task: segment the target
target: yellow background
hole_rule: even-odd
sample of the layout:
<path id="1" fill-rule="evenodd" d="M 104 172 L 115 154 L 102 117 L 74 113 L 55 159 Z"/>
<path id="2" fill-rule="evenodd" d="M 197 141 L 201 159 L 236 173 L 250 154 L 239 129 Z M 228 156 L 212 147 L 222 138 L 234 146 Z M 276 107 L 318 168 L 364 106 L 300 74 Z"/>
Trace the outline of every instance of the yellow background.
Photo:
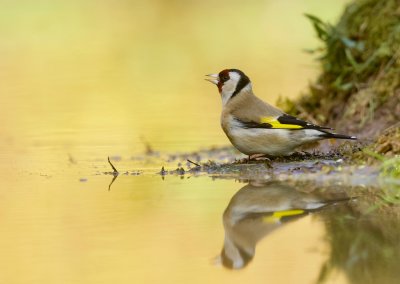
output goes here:
<path id="1" fill-rule="evenodd" d="M 279 96 L 295 97 L 305 90 L 309 81 L 315 79 L 318 72 L 318 63 L 302 49 L 318 47 L 313 28 L 302 13 L 310 13 L 334 23 L 347 1 L 292 0 L 268 1 L 155 1 L 102 0 L 92 1 L 2 1 L 0 3 L 0 88 L 1 110 L 0 145 L 26 148 L 45 145 L 89 157 L 88 148 L 100 149 L 100 153 L 133 154 L 143 152 L 143 138 L 160 151 L 192 150 L 211 145 L 224 145 L 228 143 L 219 126 L 220 98 L 216 88 L 203 80 L 205 74 L 214 73 L 226 68 L 239 68 L 252 79 L 256 95 L 273 104 Z"/>
<path id="2" fill-rule="evenodd" d="M 107 187 L 111 177 L 100 173 L 109 169 L 105 158 L 110 155 L 122 156 L 122 162 L 117 165 L 119 169 L 134 170 L 130 157 L 144 152 L 147 140 L 155 150 L 164 152 L 193 151 L 203 147 L 229 144 L 219 125 L 221 103 L 216 87 L 203 80 L 205 74 L 218 72 L 226 68 L 239 68 L 251 77 L 256 95 L 273 104 L 279 95 L 296 97 L 318 73 L 318 63 L 301 49 L 317 47 L 313 29 L 302 13 L 310 13 L 332 22 L 336 20 L 346 0 L 188 1 L 56 0 L 0 0 L 0 174 L 2 185 L 0 192 L 0 283 L 150 283 L 146 280 L 162 283 L 204 283 L 211 280 L 244 283 L 248 280 L 263 282 L 308 283 L 317 279 L 326 248 L 322 242 L 323 226 L 308 217 L 274 235 L 270 242 L 261 242 L 254 262 L 247 270 L 235 273 L 213 265 L 211 260 L 220 252 L 223 242 L 222 214 L 232 195 L 243 186 L 231 180 L 215 182 L 208 178 L 189 179 L 169 178 L 164 183 L 159 176 L 120 176 L 109 193 Z M 298 244 L 293 248 L 293 237 L 295 233 Z M 148 166 L 159 169 L 160 164 Z"/>

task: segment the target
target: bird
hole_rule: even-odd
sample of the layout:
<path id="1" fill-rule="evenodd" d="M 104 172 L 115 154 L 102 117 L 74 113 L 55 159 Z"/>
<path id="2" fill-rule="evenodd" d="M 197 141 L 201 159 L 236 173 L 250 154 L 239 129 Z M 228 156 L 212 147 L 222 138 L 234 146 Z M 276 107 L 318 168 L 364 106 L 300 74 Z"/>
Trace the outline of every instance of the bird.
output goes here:
<path id="1" fill-rule="evenodd" d="M 294 153 L 298 147 L 324 139 L 331 139 L 329 138 L 356 140 L 356 136 L 350 136 L 331 132 L 332 128 L 321 126 L 302 120 L 290 115 L 258 98 L 253 92 L 252 88 L 252 84 L 248 76 L 238 69 L 226 69 L 216 74 L 209 74 L 205 80 L 217 85 L 222 100 L 221 125 L 223 130 L 232 144 L 242 153 L 248 155 L 250 160 L 252 156 L 263 155 L 267 157 L 288 156 Z"/>
<path id="2" fill-rule="evenodd" d="M 288 183 L 279 181 L 267 181 L 251 180 L 248 184 L 239 189 L 231 199 L 223 214 L 224 237 L 223 246 L 220 255 L 216 260 L 228 269 L 241 269 L 248 265 L 255 255 L 257 243 L 275 231 L 313 212 L 318 212 L 324 208 L 352 200 L 355 198 L 342 188 L 338 188 L 334 186 L 328 187 L 309 186 L 305 189 L 299 186 L 294 186 Z"/>

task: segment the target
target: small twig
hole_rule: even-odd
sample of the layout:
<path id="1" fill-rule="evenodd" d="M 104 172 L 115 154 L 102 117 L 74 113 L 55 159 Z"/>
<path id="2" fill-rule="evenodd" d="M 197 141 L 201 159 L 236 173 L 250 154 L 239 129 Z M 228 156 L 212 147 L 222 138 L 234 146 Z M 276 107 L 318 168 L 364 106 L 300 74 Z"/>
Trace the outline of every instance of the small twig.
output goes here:
<path id="1" fill-rule="evenodd" d="M 108 161 L 113 170 L 114 175 L 115 174 L 119 174 L 118 170 L 117 170 L 111 162 L 109 157 L 108 156 Z"/>
<path id="2" fill-rule="evenodd" d="M 118 174 L 114 174 L 113 177 L 113 178 L 110 183 L 108 187 L 108 191 L 112 190 L 111 189 L 111 187 L 114 182 L 118 176 Z"/>
<path id="3" fill-rule="evenodd" d="M 197 167 L 201 167 L 201 165 L 192 161 L 188 159 L 187 160 L 188 162 L 193 164 L 197 166 Z"/>
<path id="4" fill-rule="evenodd" d="M 108 187 L 109 192 L 110 190 L 112 185 L 116 179 L 118 177 L 119 173 L 117 169 L 115 167 L 111 162 L 109 157 L 108 156 L 108 161 L 113 170 L 113 178 L 110 183 Z"/>

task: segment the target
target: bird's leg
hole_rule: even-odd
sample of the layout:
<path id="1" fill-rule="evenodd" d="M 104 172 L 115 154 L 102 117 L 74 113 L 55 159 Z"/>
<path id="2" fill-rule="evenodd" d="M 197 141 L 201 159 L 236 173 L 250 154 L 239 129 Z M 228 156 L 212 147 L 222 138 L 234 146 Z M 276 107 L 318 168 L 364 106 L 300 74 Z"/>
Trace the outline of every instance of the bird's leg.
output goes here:
<path id="1" fill-rule="evenodd" d="M 264 161 L 271 162 L 271 158 L 273 158 L 273 157 L 266 154 L 251 154 L 253 155 L 248 155 L 247 158 L 243 159 L 247 164 L 251 162 L 249 161 Z"/>
<path id="2" fill-rule="evenodd" d="M 253 154 L 248 156 L 249 161 L 252 160 L 258 161 L 262 161 L 270 168 L 272 168 L 271 161 L 272 156 L 271 156 L 267 154 Z"/>
<path id="3" fill-rule="evenodd" d="M 257 160 L 268 159 L 269 161 L 269 156 L 265 154 L 252 154 L 254 155 L 249 155 L 249 160 Z"/>

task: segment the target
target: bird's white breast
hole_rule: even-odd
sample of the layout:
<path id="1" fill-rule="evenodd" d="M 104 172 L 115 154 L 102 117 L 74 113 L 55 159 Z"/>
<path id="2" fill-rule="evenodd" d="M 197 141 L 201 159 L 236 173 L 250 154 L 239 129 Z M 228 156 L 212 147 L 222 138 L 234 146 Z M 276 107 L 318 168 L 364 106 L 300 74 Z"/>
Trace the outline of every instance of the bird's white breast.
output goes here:
<path id="1" fill-rule="evenodd" d="M 246 128 L 237 120 L 231 115 L 227 115 L 221 119 L 222 127 L 231 142 L 238 150 L 247 155 L 258 154 L 264 154 L 276 156 L 279 155 L 289 155 L 294 152 L 295 148 L 305 143 L 320 139 L 317 137 L 318 131 L 312 130 L 311 131 L 316 132 L 314 136 L 309 134 L 310 129 L 304 130 L 274 129 L 262 128 Z"/>

